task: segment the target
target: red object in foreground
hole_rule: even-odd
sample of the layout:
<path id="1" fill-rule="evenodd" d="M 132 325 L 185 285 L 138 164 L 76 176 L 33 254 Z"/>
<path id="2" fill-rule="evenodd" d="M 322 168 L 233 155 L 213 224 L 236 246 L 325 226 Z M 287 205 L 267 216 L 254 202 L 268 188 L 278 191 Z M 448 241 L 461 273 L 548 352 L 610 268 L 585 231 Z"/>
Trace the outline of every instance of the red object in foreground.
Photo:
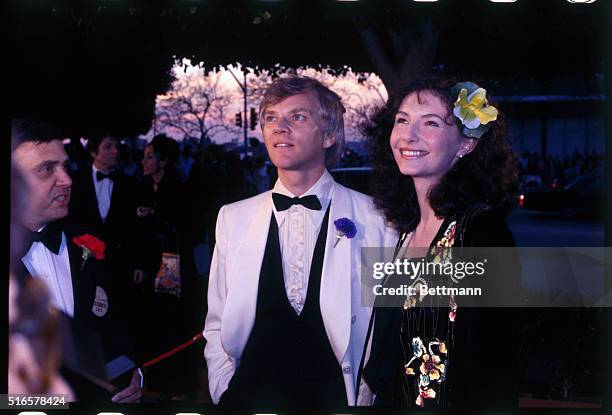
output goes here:
<path id="1" fill-rule="evenodd" d="M 143 364 L 143 368 L 149 367 L 167 358 L 172 356 L 182 350 L 188 347 L 202 339 L 203 339 L 203 334 L 204 333 L 200 332 L 190 340 L 155 358 L 148 361 Z"/>
<path id="2" fill-rule="evenodd" d="M 92 235 L 88 234 L 73 237 L 73 242 L 78 246 L 88 251 L 88 256 L 91 255 L 98 260 L 104 259 L 105 243 L 96 237 Z"/>

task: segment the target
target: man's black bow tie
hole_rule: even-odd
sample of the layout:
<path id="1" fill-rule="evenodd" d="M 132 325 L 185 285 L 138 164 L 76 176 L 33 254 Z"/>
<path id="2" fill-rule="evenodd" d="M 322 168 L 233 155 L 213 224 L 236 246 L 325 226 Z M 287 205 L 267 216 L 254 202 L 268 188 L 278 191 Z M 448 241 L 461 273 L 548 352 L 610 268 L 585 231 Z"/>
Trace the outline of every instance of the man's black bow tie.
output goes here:
<path id="1" fill-rule="evenodd" d="M 322 207 L 316 195 L 310 195 L 302 197 L 296 197 L 292 198 L 278 193 L 272 193 L 273 202 L 275 206 L 278 211 L 283 211 L 289 209 L 293 205 L 299 204 L 309 209 L 314 210 L 321 210 Z"/>
<path id="2" fill-rule="evenodd" d="M 116 170 L 114 170 L 107 174 L 106 174 L 99 171 L 96 172 L 96 181 L 100 181 L 107 178 L 113 181 L 116 180 L 117 174 Z"/>
<path id="3" fill-rule="evenodd" d="M 56 255 L 58 255 L 60 250 L 62 235 L 61 229 L 53 224 L 49 224 L 42 230 L 38 232 L 32 232 L 32 242 L 42 242 L 45 246 L 48 249 Z"/>

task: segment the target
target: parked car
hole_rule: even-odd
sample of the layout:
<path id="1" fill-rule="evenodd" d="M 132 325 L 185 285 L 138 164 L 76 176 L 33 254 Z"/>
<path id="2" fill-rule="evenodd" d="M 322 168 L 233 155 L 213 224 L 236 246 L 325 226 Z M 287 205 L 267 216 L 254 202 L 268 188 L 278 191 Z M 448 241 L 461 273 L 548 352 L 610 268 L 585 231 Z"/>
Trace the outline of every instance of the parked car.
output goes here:
<path id="1" fill-rule="evenodd" d="M 530 210 L 559 212 L 563 217 L 573 218 L 579 215 L 589 214 L 590 215 L 600 215 L 603 211 L 604 198 L 603 193 L 604 176 L 599 173 L 593 173 L 584 176 L 580 176 L 560 190 L 527 191 L 519 195 L 519 206 L 524 209 Z"/>
<path id="2" fill-rule="evenodd" d="M 540 189 L 543 185 L 542 179 L 540 175 L 530 174 L 525 174 L 521 177 L 520 184 L 520 189 L 523 191 L 532 191 Z"/>
<path id="3" fill-rule="evenodd" d="M 330 172 L 336 181 L 341 184 L 354 190 L 370 195 L 372 195 L 372 167 L 350 167 L 346 168 L 342 168 L 332 169 Z"/>

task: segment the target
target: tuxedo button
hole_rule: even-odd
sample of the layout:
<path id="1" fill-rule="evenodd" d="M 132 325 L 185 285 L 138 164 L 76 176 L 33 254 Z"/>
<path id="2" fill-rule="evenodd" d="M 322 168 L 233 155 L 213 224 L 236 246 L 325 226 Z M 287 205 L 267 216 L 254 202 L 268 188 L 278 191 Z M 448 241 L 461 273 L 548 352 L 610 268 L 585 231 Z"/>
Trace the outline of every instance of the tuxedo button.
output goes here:
<path id="1" fill-rule="evenodd" d="M 344 374 L 350 374 L 351 372 L 351 367 L 349 366 L 344 366 L 343 369 L 342 368 Z"/>
<path id="2" fill-rule="evenodd" d="M 355 323 L 357 319 L 355 315 L 354 314 L 351 318 L 351 324 L 355 324 Z"/>

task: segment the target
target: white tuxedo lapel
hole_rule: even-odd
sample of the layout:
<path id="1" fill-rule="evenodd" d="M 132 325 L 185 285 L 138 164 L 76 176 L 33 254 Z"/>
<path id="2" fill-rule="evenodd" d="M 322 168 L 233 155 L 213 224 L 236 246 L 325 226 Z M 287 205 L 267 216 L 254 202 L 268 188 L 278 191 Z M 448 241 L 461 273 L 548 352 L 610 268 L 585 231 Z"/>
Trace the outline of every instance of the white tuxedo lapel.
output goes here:
<path id="1" fill-rule="evenodd" d="M 334 248 L 337 233 L 334 220 L 345 217 L 355 221 L 350 196 L 345 190 L 334 183 L 332 192 L 325 253 L 321 279 L 320 303 L 321 313 L 328 338 L 338 362 L 342 362 L 349 345 L 351 326 L 351 267 L 352 249 L 354 240 L 343 237 Z"/>
<path id="2" fill-rule="evenodd" d="M 231 242 L 236 246 L 227 262 L 227 275 L 232 276 L 229 281 L 227 302 L 224 312 L 221 334 L 222 342 L 231 356 L 237 358 L 241 356 L 254 324 L 260 272 L 267 241 L 272 212 L 271 192 L 252 210 L 237 213 L 251 217 L 243 233 L 238 229 L 233 236 L 237 239 Z"/>

